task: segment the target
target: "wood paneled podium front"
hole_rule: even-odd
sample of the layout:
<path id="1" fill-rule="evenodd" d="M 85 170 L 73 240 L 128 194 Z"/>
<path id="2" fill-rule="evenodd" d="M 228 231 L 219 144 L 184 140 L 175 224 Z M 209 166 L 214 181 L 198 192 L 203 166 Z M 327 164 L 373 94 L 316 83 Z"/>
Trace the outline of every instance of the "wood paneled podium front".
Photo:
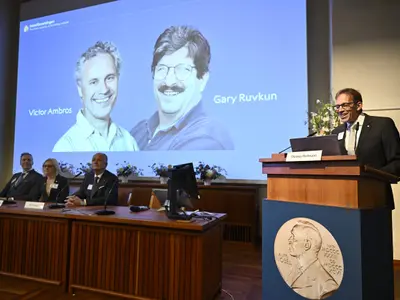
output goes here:
<path id="1" fill-rule="evenodd" d="M 397 183 L 398 178 L 390 174 L 359 164 L 355 156 L 326 156 L 317 161 L 308 161 L 286 162 L 286 154 L 273 154 L 271 158 L 260 159 L 263 173 L 267 175 L 267 197 L 263 203 L 262 239 L 263 243 L 263 299 L 273 300 L 282 299 L 345 299 L 353 300 L 364 299 L 394 299 L 393 274 L 392 217 L 391 209 L 387 207 L 387 193 L 390 188 L 389 183 Z"/>

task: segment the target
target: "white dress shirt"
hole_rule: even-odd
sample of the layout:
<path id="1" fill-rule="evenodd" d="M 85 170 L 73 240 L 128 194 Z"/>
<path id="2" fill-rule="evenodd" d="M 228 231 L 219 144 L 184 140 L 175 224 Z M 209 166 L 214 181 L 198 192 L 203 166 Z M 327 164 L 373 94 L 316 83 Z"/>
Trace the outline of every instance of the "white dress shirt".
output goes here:
<path id="1" fill-rule="evenodd" d="M 94 180 L 93 182 L 92 189 L 93 189 L 93 185 L 94 185 L 96 184 L 96 178 L 98 178 L 97 184 L 99 182 L 100 182 L 101 178 L 104 173 L 104 172 L 98 175 L 95 174 L 94 176 Z M 87 201 L 86 199 L 82 199 L 81 201 L 81 205 L 85 206 L 87 205 Z"/>
<path id="2" fill-rule="evenodd" d="M 94 179 L 94 183 L 96 183 L 96 178 L 97 176 L 98 180 L 99 183 L 101 178 L 104 173 L 105 172 L 102 173 L 98 175 L 95 174 Z"/>
<path id="3" fill-rule="evenodd" d="M 53 152 L 73 152 L 77 151 L 81 152 L 88 151 L 92 152 L 101 151 L 140 151 L 136 141 L 128 131 L 112 122 L 110 124 L 108 136 L 102 136 L 99 131 L 94 128 L 88 121 L 80 110 L 77 115 L 76 122 L 58 141 L 53 148 Z"/>

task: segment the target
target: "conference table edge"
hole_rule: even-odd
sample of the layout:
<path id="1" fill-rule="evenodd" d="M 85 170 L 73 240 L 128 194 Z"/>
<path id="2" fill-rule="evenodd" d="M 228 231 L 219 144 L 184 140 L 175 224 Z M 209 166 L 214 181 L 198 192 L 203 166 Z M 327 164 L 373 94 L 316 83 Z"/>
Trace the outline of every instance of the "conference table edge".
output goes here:
<path id="1" fill-rule="evenodd" d="M 53 218 L 68 219 L 93 222 L 116 223 L 134 226 L 151 227 L 180 230 L 186 230 L 198 232 L 204 231 L 213 226 L 215 222 L 223 221 L 226 217 L 226 214 L 222 213 L 215 213 L 213 220 L 206 220 L 199 218 L 194 218 L 188 221 L 177 221 L 168 219 L 164 212 L 159 212 L 154 209 L 137 213 L 129 212 L 127 207 L 115 206 L 108 207 L 108 210 L 116 210 L 115 215 L 101 216 L 94 214 L 94 212 L 103 209 L 103 206 L 90 206 L 79 208 L 73 208 L 67 211 L 63 211 L 60 209 L 46 209 L 47 203 L 45 203 L 44 209 L 27 209 L 19 207 L 23 201 L 16 206 L 14 205 L 0 206 L 0 214 L 10 214 L 36 217 Z M 160 220 L 149 219 L 149 217 L 145 218 L 142 216 L 149 216 L 149 214 L 160 216 Z M 124 214 L 119 214 L 117 210 L 124 210 Z"/>

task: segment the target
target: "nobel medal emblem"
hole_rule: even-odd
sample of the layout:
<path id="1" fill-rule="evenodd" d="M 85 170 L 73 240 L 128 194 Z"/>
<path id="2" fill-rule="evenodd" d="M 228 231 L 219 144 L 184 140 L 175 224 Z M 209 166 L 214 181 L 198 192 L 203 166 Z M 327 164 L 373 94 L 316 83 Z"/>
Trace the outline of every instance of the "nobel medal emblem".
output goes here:
<path id="1" fill-rule="evenodd" d="M 330 232 L 321 224 L 313 220 L 305 218 L 295 218 L 286 222 L 279 230 L 275 238 L 274 249 L 275 261 L 279 271 L 283 279 L 292 290 L 306 299 L 325 299 L 334 294 L 341 284 L 343 277 L 344 269 L 342 253 L 338 244 Z"/>

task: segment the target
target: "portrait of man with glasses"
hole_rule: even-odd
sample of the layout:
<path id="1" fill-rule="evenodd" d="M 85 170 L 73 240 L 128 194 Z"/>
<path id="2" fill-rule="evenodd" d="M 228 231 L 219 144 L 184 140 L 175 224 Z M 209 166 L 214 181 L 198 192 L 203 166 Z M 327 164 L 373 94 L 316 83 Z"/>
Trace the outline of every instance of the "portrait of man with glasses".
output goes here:
<path id="1" fill-rule="evenodd" d="M 151 68 L 154 94 L 158 110 L 148 119 L 139 122 L 131 131 L 141 150 L 233 150 L 234 146 L 229 134 L 222 124 L 208 116 L 204 110 L 202 102 L 202 95 L 209 79 L 209 66 L 211 57 L 210 46 L 208 42 L 201 32 L 188 26 L 172 26 L 165 30 L 158 38 L 154 46 L 152 63 Z"/>
<path id="2" fill-rule="evenodd" d="M 361 164 L 370 166 L 379 170 L 387 172 L 400 177 L 400 139 L 399 132 L 393 120 L 388 117 L 371 116 L 363 112 L 363 102 L 362 95 L 357 90 L 350 88 L 346 88 L 339 91 L 336 95 L 336 103 L 334 107 L 340 118 L 342 124 L 333 130 L 332 134 L 337 134 L 341 149 L 342 155 L 356 155 L 358 160 Z M 387 186 L 387 206 L 393 210 L 394 204 L 392 190 L 389 183 Z"/>

